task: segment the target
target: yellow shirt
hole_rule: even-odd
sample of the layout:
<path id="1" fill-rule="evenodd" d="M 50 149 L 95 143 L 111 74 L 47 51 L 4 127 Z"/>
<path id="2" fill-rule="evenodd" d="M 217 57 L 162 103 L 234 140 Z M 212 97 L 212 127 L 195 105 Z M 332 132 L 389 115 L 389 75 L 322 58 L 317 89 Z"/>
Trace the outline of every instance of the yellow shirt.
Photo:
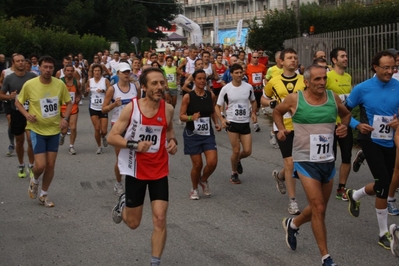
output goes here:
<path id="1" fill-rule="evenodd" d="M 292 93 L 295 93 L 299 90 L 304 90 L 305 88 L 304 79 L 302 75 L 296 74 L 295 76 L 288 78 L 283 75 L 280 75 L 272 78 L 266 85 L 264 89 L 265 95 L 269 98 L 275 98 L 280 104 L 284 100 L 286 96 Z M 291 116 L 290 112 L 283 115 L 284 119 L 284 125 L 287 130 L 294 130 Z M 277 127 L 273 124 L 274 131 L 277 131 Z"/>
<path id="2" fill-rule="evenodd" d="M 283 74 L 283 68 L 278 68 L 277 65 L 274 66 L 268 69 L 267 73 L 265 77 L 265 78 L 267 81 L 274 77 L 278 76 L 282 74 Z"/>
<path id="3" fill-rule="evenodd" d="M 345 102 L 351 91 L 352 87 L 352 80 L 351 76 L 347 73 L 345 73 L 342 75 L 339 74 L 334 70 L 327 72 L 327 81 L 326 88 L 333 91 L 334 92 L 340 97 L 343 103 Z M 337 118 L 337 122 L 338 124 L 341 120 L 338 116 Z"/>
<path id="4" fill-rule="evenodd" d="M 40 77 L 38 77 L 28 81 L 24 84 L 17 100 L 22 104 L 29 99 L 29 114 L 36 116 L 37 121 L 34 123 L 27 121 L 26 129 L 30 129 L 36 133 L 45 136 L 52 136 L 60 133 L 60 108 L 63 103 L 71 102 L 71 97 L 64 83 L 60 80 L 52 76 L 52 80 L 50 84 L 44 84 L 40 82 Z"/>

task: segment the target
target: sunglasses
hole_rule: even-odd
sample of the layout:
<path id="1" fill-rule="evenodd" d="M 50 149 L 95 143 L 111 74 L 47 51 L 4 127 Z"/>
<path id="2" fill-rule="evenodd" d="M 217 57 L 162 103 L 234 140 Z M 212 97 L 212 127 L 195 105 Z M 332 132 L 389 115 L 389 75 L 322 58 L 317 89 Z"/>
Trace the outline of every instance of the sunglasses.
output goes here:
<path id="1" fill-rule="evenodd" d="M 257 59 L 260 57 L 253 57 L 251 58 Z"/>

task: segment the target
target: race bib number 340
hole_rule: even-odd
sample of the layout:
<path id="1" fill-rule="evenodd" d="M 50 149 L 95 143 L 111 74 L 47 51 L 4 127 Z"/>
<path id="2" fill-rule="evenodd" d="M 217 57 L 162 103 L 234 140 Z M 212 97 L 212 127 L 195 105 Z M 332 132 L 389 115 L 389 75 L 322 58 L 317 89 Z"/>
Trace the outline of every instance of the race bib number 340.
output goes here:
<path id="1" fill-rule="evenodd" d="M 333 134 L 311 134 L 310 137 L 310 161 L 315 162 L 319 162 L 328 161 L 334 158 L 333 153 L 333 141 L 334 139 Z"/>
<path id="2" fill-rule="evenodd" d="M 57 96 L 50 98 L 46 98 L 40 99 L 40 104 L 42 116 L 44 118 L 48 118 L 53 117 L 58 115 L 58 96 Z"/>

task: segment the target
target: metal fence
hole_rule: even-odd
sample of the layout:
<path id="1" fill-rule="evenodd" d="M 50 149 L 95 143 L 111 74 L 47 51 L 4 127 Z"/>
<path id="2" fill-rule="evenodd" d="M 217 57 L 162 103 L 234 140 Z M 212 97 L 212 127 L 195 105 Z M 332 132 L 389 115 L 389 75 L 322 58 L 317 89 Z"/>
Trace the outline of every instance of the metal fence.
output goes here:
<path id="1" fill-rule="evenodd" d="M 287 48 L 292 47 L 297 51 L 300 63 L 306 66 L 310 65 L 313 60 L 313 56 L 315 52 L 321 50 L 326 52 L 328 62 L 331 63 L 329 54 L 332 49 L 336 47 L 344 47 L 348 54 L 349 66 L 348 64 L 347 72 L 352 75 L 353 84 L 357 84 L 371 77 L 373 74 L 370 70 L 372 58 L 377 52 L 391 48 L 399 49 L 399 37 L 398 33 L 399 27 L 399 23 L 391 24 L 367 27 L 321 34 L 311 35 L 304 37 L 286 40 L 283 46 Z"/>

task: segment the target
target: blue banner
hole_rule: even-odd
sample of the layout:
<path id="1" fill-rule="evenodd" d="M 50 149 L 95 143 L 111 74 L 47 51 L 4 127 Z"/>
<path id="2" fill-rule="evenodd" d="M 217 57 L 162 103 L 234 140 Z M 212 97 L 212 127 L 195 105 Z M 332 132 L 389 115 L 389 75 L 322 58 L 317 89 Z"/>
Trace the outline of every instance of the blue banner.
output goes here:
<path id="1" fill-rule="evenodd" d="M 237 29 L 227 29 L 225 30 L 218 30 L 218 43 L 225 45 L 232 45 L 237 43 L 236 38 L 237 33 Z M 244 46 L 245 44 L 246 37 L 248 32 L 248 28 L 243 28 L 242 30 L 240 44 L 241 42 L 241 46 Z"/>

